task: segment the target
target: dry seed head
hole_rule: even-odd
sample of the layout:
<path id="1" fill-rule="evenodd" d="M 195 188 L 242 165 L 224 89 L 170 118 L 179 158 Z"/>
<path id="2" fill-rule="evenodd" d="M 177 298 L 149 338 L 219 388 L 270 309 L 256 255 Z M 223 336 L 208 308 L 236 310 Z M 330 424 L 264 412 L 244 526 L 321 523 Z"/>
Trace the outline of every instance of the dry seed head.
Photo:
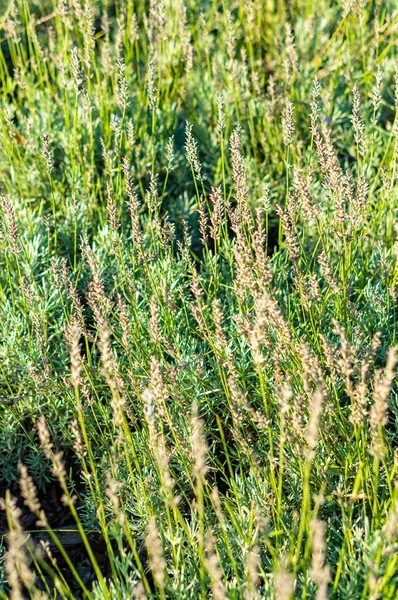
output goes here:
<path id="1" fill-rule="evenodd" d="M 189 164 L 194 171 L 196 177 L 201 183 L 203 179 L 201 172 L 201 168 L 202 166 L 199 160 L 198 151 L 198 145 L 196 141 L 193 136 L 192 130 L 193 126 L 186 120 L 185 131 L 185 147 L 187 159 Z"/>
<path id="2" fill-rule="evenodd" d="M 188 268 L 191 268 L 190 253 L 191 246 L 192 242 L 192 237 L 189 232 L 190 230 L 188 222 L 184 218 L 183 223 L 183 239 L 182 244 L 178 239 L 177 243 L 178 249 L 181 255 L 182 262 L 186 264 Z"/>
<path id="3" fill-rule="evenodd" d="M 99 267 L 92 250 L 88 243 L 87 238 L 82 236 L 82 243 L 81 245 L 83 257 L 87 260 L 92 274 L 92 280 L 89 285 L 88 299 L 91 307 L 97 320 L 99 320 L 111 311 L 112 305 L 104 290 L 100 274 Z"/>
<path id="4" fill-rule="evenodd" d="M 199 301 L 203 295 L 203 291 L 201 286 L 200 284 L 200 280 L 197 272 L 195 268 L 192 272 L 192 281 L 190 289 L 196 301 Z"/>
<path id="5" fill-rule="evenodd" d="M 127 144 L 130 149 L 134 148 L 136 140 L 135 135 L 135 129 L 134 124 L 131 119 L 129 119 L 127 125 Z"/>
<path id="6" fill-rule="evenodd" d="M 83 109 L 86 120 L 87 123 L 88 121 L 88 117 L 89 115 L 92 111 L 94 107 L 93 106 L 90 98 L 88 94 L 87 89 L 84 89 L 82 95 Z M 89 177 L 90 176 L 90 172 L 89 171 L 88 176 Z"/>
<path id="7" fill-rule="evenodd" d="M 293 265 L 293 273 L 294 271 L 293 279 L 293 283 L 299 294 L 301 303 L 306 310 L 310 310 L 312 303 L 310 298 L 308 294 L 306 282 L 302 274 L 297 265 Z"/>
<path id="8" fill-rule="evenodd" d="M 251 73 L 251 80 L 252 86 L 257 97 L 263 99 L 262 89 L 260 79 L 260 73 L 256 71 L 252 70 Z"/>
<path id="9" fill-rule="evenodd" d="M 13 39 L 14 44 L 18 44 L 20 42 L 20 38 L 17 37 L 18 33 L 18 27 L 20 26 L 20 22 L 16 19 L 14 19 L 7 17 L 2 24 L 2 28 L 6 34 L 6 39 L 11 38 Z M 10 5 L 11 6 L 15 5 L 14 4 L 13 0 Z"/>
<path id="10" fill-rule="evenodd" d="M 65 494 L 67 490 L 67 476 L 66 471 L 65 464 L 63 460 L 63 452 L 59 451 L 60 452 L 52 453 L 51 457 L 52 465 L 52 472 L 57 479 L 59 483 Z M 63 496 L 64 500 L 61 499 L 65 505 L 69 505 L 69 495 L 68 495 L 64 497 Z"/>
<path id="11" fill-rule="evenodd" d="M 173 163 L 174 163 L 175 158 L 174 151 L 174 135 L 168 139 L 166 149 L 166 156 L 167 162 L 166 171 L 169 173 L 175 168 Z"/>
<path id="12" fill-rule="evenodd" d="M 383 451 L 382 435 L 380 434 L 381 428 L 387 424 L 388 420 L 387 414 L 388 408 L 388 398 L 391 391 L 393 381 L 396 375 L 395 366 L 397 361 L 396 352 L 396 348 L 390 348 L 387 355 L 387 363 L 384 372 L 384 377 L 379 370 L 375 375 L 373 396 L 374 400 L 373 404 L 370 410 L 369 421 L 371 432 L 372 442 L 370 451 L 372 455 L 381 456 Z"/>
<path id="13" fill-rule="evenodd" d="M 156 216 L 153 223 L 153 224 L 157 234 L 159 237 L 161 246 L 163 251 L 166 252 L 170 249 L 172 243 L 175 238 L 175 224 L 169 221 L 169 217 L 166 213 L 165 215 L 163 215 L 162 224 Z"/>
<path id="14" fill-rule="evenodd" d="M 57 5 L 59 15 L 61 16 L 63 20 L 67 17 L 69 16 L 70 8 L 70 6 L 67 0 L 58 0 Z"/>
<path id="15" fill-rule="evenodd" d="M 148 550 L 150 567 L 155 581 L 158 587 L 163 591 L 165 580 L 165 571 L 166 565 L 163 554 L 163 547 L 156 524 L 155 520 L 152 516 L 148 524 L 148 530 L 146 540 L 146 545 Z"/>
<path id="16" fill-rule="evenodd" d="M 361 378 L 366 381 L 369 377 L 370 372 L 370 368 L 372 367 L 377 350 L 379 348 L 381 341 L 381 332 L 379 331 L 374 335 L 371 346 L 367 351 L 363 360 L 361 368 Z"/>
<path id="17" fill-rule="evenodd" d="M 52 277 L 56 286 L 58 290 L 60 290 L 67 285 L 68 281 L 67 268 L 67 264 L 65 270 L 66 275 L 66 279 L 63 279 L 63 271 L 61 267 L 60 267 L 56 258 L 52 257 L 50 260 L 50 268 Z M 61 262 L 63 267 L 64 261 Z"/>
<path id="18" fill-rule="evenodd" d="M 165 446 L 165 441 L 163 436 L 157 435 L 156 443 L 154 445 L 154 450 L 155 456 L 159 471 L 161 482 L 162 487 L 167 497 L 172 498 L 172 491 L 175 483 L 170 473 L 169 467 L 169 463 L 170 453 L 167 452 L 167 448 Z"/>
<path id="19" fill-rule="evenodd" d="M 282 427 L 285 425 L 287 416 L 290 410 L 290 405 L 291 399 L 293 395 L 289 385 L 286 381 L 283 385 L 278 385 L 276 389 L 276 394 L 279 410 L 279 415 Z"/>
<path id="20" fill-rule="evenodd" d="M 236 223 L 237 227 L 241 226 L 250 220 L 250 212 L 247 201 L 249 191 L 247 183 L 247 172 L 244 158 L 242 154 L 241 126 L 237 126 L 230 137 L 230 148 L 232 163 L 232 177 L 235 188 L 235 196 L 237 203 L 237 219 Z"/>
<path id="21" fill-rule="evenodd" d="M 244 411 L 248 402 L 244 394 L 238 385 L 236 380 L 236 376 L 230 376 L 228 379 L 228 385 L 231 395 L 231 411 L 233 420 L 233 424 L 236 429 L 244 423 Z"/>
<path id="22" fill-rule="evenodd" d="M 44 418 L 44 416 L 40 416 L 36 424 L 39 439 L 43 453 L 46 458 L 50 460 L 52 459 L 52 446 L 53 446 L 48 428 Z"/>
<path id="23" fill-rule="evenodd" d="M 129 335 L 130 323 L 129 318 L 127 312 L 127 308 L 125 303 L 120 293 L 117 293 L 117 306 L 119 317 L 119 321 L 121 326 L 122 338 L 122 343 L 125 349 L 127 349 L 129 344 Z"/>
<path id="24" fill-rule="evenodd" d="M 291 600 L 293 596 L 294 588 L 294 581 L 291 575 L 281 566 L 276 573 L 274 578 L 274 582 L 275 596 L 276 600 Z"/>
<path id="25" fill-rule="evenodd" d="M 150 301 L 150 318 L 149 329 L 152 340 L 154 344 L 159 344 L 162 338 L 161 332 L 159 326 L 159 307 L 158 303 L 159 301 L 155 294 Z"/>
<path id="26" fill-rule="evenodd" d="M 108 385 L 112 392 L 115 392 L 117 388 L 116 381 L 114 375 L 115 360 L 111 344 L 111 333 L 107 322 L 99 308 L 93 303 L 92 305 L 97 323 L 98 335 L 98 339 L 97 343 L 101 357 L 102 373 Z"/>
<path id="27" fill-rule="evenodd" d="M 40 338 L 42 332 L 41 319 L 40 301 L 41 299 L 32 285 L 28 285 L 24 276 L 21 274 L 20 283 L 21 287 L 25 300 L 25 301 L 31 312 L 31 318 L 33 322 L 35 330 L 36 335 Z"/>
<path id="28" fill-rule="evenodd" d="M 293 343 L 292 334 L 290 330 L 289 326 L 284 316 L 282 311 L 279 306 L 277 301 L 273 299 L 271 295 L 266 293 L 264 296 L 264 300 L 266 304 L 266 309 L 268 313 L 269 317 L 269 321 L 274 325 L 275 329 L 278 333 L 280 339 L 280 343 L 286 346 Z"/>
<path id="29" fill-rule="evenodd" d="M 23 532 L 20 520 L 22 514 L 21 510 L 17 507 L 17 502 L 15 498 L 11 498 L 4 503 L 5 509 L 8 509 L 8 514 L 12 524 L 12 528 L 7 534 L 8 550 L 5 557 L 5 569 L 10 590 L 9 596 L 10 600 L 22 600 L 26 597 L 23 588 L 31 589 L 35 582 L 35 576 L 29 567 L 29 561 L 26 546 L 27 537 Z"/>
<path id="30" fill-rule="evenodd" d="M 157 10 L 155 12 L 152 8 L 152 15 L 153 13 L 155 17 L 156 33 L 156 39 L 159 41 L 163 41 L 167 39 L 166 32 L 166 24 L 167 20 L 166 9 L 166 5 L 164 1 L 156 0 L 157 1 L 151 0 L 152 7 L 153 7 Z"/>
<path id="31" fill-rule="evenodd" d="M 222 93 L 220 93 L 217 97 L 217 110 L 218 114 L 217 123 L 217 129 L 221 136 L 226 126 L 224 108 L 224 98 Z"/>
<path id="32" fill-rule="evenodd" d="M 200 12 L 200 37 L 202 41 L 204 51 L 208 57 L 211 47 L 211 40 L 208 29 L 208 25 L 205 14 L 204 13 L 202 9 Z"/>
<path id="33" fill-rule="evenodd" d="M 193 67 L 194 49 L 190 35 L 188 35 L 185 39 L 183 45 L 184 56 L 185 68 L 186 73 L 189 74 Z"/>
<path id="34" fill-rule="evenodd" d="M 94 15 L 93 8 L 90 2 L 85 2 L 81 22 L 82 28 L 84 33 L 83 35 L 84 57 L 84 63 L 88 72 L 90 72 L 91 67 L 92 63 L 92 53 L 95 47 L 95 43 L 94 36 L 95 32 L 94 19 Z"/>
<path id="35" fill-rule="evenodd" d="M 149 188 L 146 192 L 146 200 L 148 207 L 151 211 L 155 211 L 159 206 L 159 199 L 157 183 L 158 179 L 158 175 L 150 171 L 149 175 L 150 179 L 149 184 Z"/>
<path id="36" fill-rule="evenodd" d="M 2 195 L 0 197 L 0 206 L 5 215 L 10 243 L 12 253 L 16 256 L 21 252 L 19 241 L 19 237 L 16 219 L 14 209 L 12 205 L 6 196 Z"/>
<path id="37" fill-rule="evenodd" d="M 315 128 L 316 124 L 319 120 L 320 114 L 320 110 L 318 100 L 321 94 L 321 86 L 319 81 L 317 77 L 315 77 L 313 83 L 311 91 L 311 111 L 310 115 L 311 123 L 311 129 Z"/>
<path id="38" fill-rule="evenodd" d="M 265 358 L 263 348 L 270 348 L 270 341 L 269 324 L 272 317 L 270 313 L 269 295 L 265 292 L 255 293 L 254 302 L 255 318 L 254 323 L 248 322 L 245 328 L 246 329 L 245 336 L 253 357 L 253 359 L 257 367 L 260 367 L 265 362 Z"/>
<path id="39" fill-rule="evenodd" d="M 189 36 L 190 32 L 188 24 L 187 6 L 185 4 L 184 0 L 179 0 L 176 4 L 176 15 L 178 19 L 178 33 L 181 40 L 183 44 L 186 39 L 187 35 Z"/>
<path id="40" fill-rule="evenodd" d="M 153 391 L 149 387 L 142 392 L 141 396 L 143 403 L 143 411 L 144 417 L 148 427 L 149 435 L 149 444 L 153 445 L 156 435 L 155 411 L 154 402 L 154 395 Z"/>
<path id="41" fill-rule="evenodd" d="M 52 171 L 54 166 L 53 161 L 53 156 L 52 152 L 50 148 L 49 140 L 49 136 L 46 132 L 41 138 L 42 146 L 42 152 L 49 174 Z"/>
<path id="42" fill-rule="evenodd" d="M 295 45 L 294 37 L 292 33 L 290 24 L 287 21 L 285 24 L 285 37 L 286 49 L 290 64 L 293 72 L 296 72 L 298 68 L 298 57 Z"/>
<path id="43" fill-rule="evenodd" d="M 116 30 L 114 46 L 115 50 L 115 55 L 117 60 L 120 60 L 122 56 L 124 48 L 124 37 L 126 33 L 126 9 L 125 4 L 122 4 L 120 10 L 119 15 L 116 19 Z"/>
<path id="44" fill-rule="evenodd" d="M 222 224 L 224 213 L 224 209 L 223 196 L 221 186 L 219 186 L 216 188 L 212 187 L 211 189 L 210 200 L 212 205 L 212 209 L 210 217 L 211 226 L 210 227 L 210 235 L 214 241 L 218 241 L 220 238 L 220 228 Z"/>
<path id="45" fill-rule="evenodd" d="M 223 530 L 227 529 L 226 528 L 226 524 L 222 508 L 221 500 L 219 495 L 218 488 L 214 487 L 211 492 L 211 496 L 212 502 L 214 506 L 214 510 L 217 517 L 219 523 Z"/>
<path id="46" fill-rule="evenodd" d="M 318 258 L 318 262 L 321 267 L 323 271 L 324 276 L 330 288 L 333 293 L 338 293 L 339 289 L 335 278 L 333 273 L 327 256 L 323 249 Z"/>
<path id="47" fill-rule="evenodd" d="M 365 175 L 363 173 L 358 177 L 357 184 L 356 194 L 352 202 L 352 213 L 351 218 L 355 227 L 360 224 L 363 214 L 363 213 L 366 208 L 368 200 L 369 183 Z"/>
<path id="48" fill-rule="evenodd" d="M 255 295 L 256 287 L 256 283 L 252 275 L 253 263 L 252 257 L 247 247 L 244 243 L 244 239 L 238 239 L 238 244 L 233 248 L 236 276 L 235 274 L 234 287 L 235 293 L 242 304 L 246 304 L 246 292 L 249 292 L 253 295 Z"/>
<path id="49" fill-rule="evenodd" d="M 278 205 L 276 208 L 277 215 L 278 215 L 281 221 L 284 235 L 284 239 L 289 257 L 292 263 L 296 263 L 299 257 L 299 249 L 298 242 L 296 236 L 293 231 L 293 223 L 290 215 L 285 211 Z M 289 205 L 291 203 L 288 201 Z"/>
<path id="50" fill-rule="evenodd" d="M 147 595 L 145 591 L 145 587 L 141 581 L 140 581 L 136 583 L 135 584 L 132 590 L 134 600 L 147 600 Z"/>
<path id="51" fill-rule="evenodd" d="M 306 441 L 309 448 L 311 454 L 315 448 L 317 444 L 319 436 L 319 426 L 323 403 L 324 403 L 324 392 L 318 388 L 312 395 L 310 405 L 310 410 L 309 421 L 308 426 L 306 432 Z"/>
<path id="52" fill-rule="evenodd" d="M 122 131 L 121 129 L 120 118 L 118 115 L 112 114 L 111 116 L 110 123 L 110 127 L 114 134 L 113 141 L 113 145 L 114 153 L 116 154 L 118 150 L 118 147 L 120 138 Z"/>
<path id="53" fill-rule="evenodd" d="M 322 129 L 326 163 L 326 182 L 332 194 L 340 193 L 343 176 L 343 172 L 340 165 L 336 150 L 332 142 L 331 131 L 323 123 Z"/>
<path id="54" fill-rule="evenodd" d="M 73 447 L 75 451 L 78 458 L 82 461 L 87 455 L 87 451 L 82 439 L 79 426 L 77 419 L 73 419 L 70 423 L 70 428 L 73 439 Z"/>
<path id="55" fill-rule="evenodd" d="M 40 540 L 39 543 L 40 545 L 39 550 L 40 552 L 44 552 L 47 557 L 52 563 L 54 565 L 55 565 L 57 561 L 54 557 L 51 551 L 51 549 L 49 541 Z"/>
<path id="56" fill-rule="evenodd" d="M 71 69 L 76 91 L 77 94 L 80 94 L 84 81 L 84 74 L 82 69 L 77 47 L 73 47 L 71 51 L 70 64 Z"/>
<path id="57" fill-rule="evenodd" d="M 341 190 L 343 175 L 336 152 L 331 139 L 331 134 L 325 124 L 322 125 L 322 135 L 317 127 L 313 127 L 312 131 L 314 138 L 317 156 L 321 170 L 325 178 L 324 186 L 328 189 L 329 193 L 335 197 L 336 193 L 341 193 Z"/>
<path id="58" fill-rule="evenodd" d="M 375 77 L 375 84 L 372 91 L 372 103 L 375 114 L 379 110 L 382 99 L 381 92 L 381 85 L 384 78 L 384 74 L 379 64 L 377 70 Z"/>
<path id="59" fill-rule="evenodd" d="M 205 546 L 206 554 L 205 560 L 207 569 L 210 579 L 213 596 L 215 600 L 227 600 L 227 596 L 222 583 L 223 577 L 223 573 L 216 553 L 214 549 L 214 541 L 211 532 L 209 531 L 206 536 Z"/>
<path id="60" fill-rule="evenodd" d="M 264 211 L 266 212 L 270 212 L 271 208 L 271 187 L 269 183 L 264 183 L 262 190 L 262 195 L 260 199 L 261 204 Z"/>
<path id="61" fill-rule="evenodd" d="M 139 210 L 140 206 L 137 194 L 132 190 L 131 191 L 128 202 L 132 227 L 132 239 L 135 247 L 139 254 L 139 255 L 143 255 L 143 238 L 141 230 L 139 215 Z"/>
<path id="62" fill-rule="evenodd" d="M 157 106 L 157 88 L 155 84 L 155 65 L 153 60 L 151 60 L 148 67 L 147 82 L 147 91 L 149 110 L 154 111 Z"/>
<path id="63" fill-rule="evenodd" d="M 356 84 L 353 89 L 352 117 L 351 118 L 352 123 L 354 132 L 354 138 L 362 154 L 364 153 L 365 133 L 365 124 L 362 118 L 361 113 L 361 101 L 359 89 Z"/>
<path id="64" fill-rule="evenodd" d="M 191 439 L 194 461 L 193 475 L 197 481 L 205 477 L 208 469 L 206 464 L 208 451 L 208 447 L 205 438 L 203 420 L 198 417 L 196 404 L 194 405 L 192 410 L 191 421 L 191 426 L 192 430 Z"/>
<path id="65" fill-rule="evenodd" d="M 330 580 L 330 569 L 325 563 L 325 524 L 321 521 L 317 519 L 312 520 L 310 525 L 312 537 L 311 538 L 312 557 L 311 564 L 311 577 L 318 587 L 327 586 Z"/>
<path id="66" fill-rule="evenodd" d="M 26 81 L 23 75 L 22 74 L 21 70 L 19 67 L 14 70 L 14 77 L 18 87 L 22 90 L 26 90 Z M 13 134 L 14 136 L 15 138 L 15 134 Z"/>
<path id="67" fill-rule="evenodd" d="M 108 169 L 109 171 L 109 166 L 112 154 L 110 150 L 109 151 L 107 147 L 106 146 L 104 141 L 101 137 L 100 142 L 102 149 L 102 154 L 104 159 L 105 165 Z"/>
<path id="68" fill-rule="evenodd" d="M 194 269 L 192 273 L 192 281 L 190 289 L 196 301 L 190 305 L 191 312 L 197 322 L 199 331 L 203 339 L 207 339 L 208 336 L 207 331 L 207 326 L 204 311 L 205 313 L 205 309 L 203 299 L 202 300 L 203 293 L 202 286 L 201 288 L 199 277 L 195 269 Z"/>
<path id="69" fill-rule="evenodd" d="M 336 220 L 340 223 L 345 224 L 350 217 L 349 216 L 346 211 L 346 204 L 348 207 L 350 212 L 355 214 L 350 218 L 353 222 L 358 216 L 355 213 L 354 206 L 355 208 L 355 188 L 353 176 L 350 172 L 346 172 L 342 179 L 340 192 L 337 196 L 335 205 L 336 209 Z"/>
<path id="70" fill-rule="evenodd" d="M 151 357 L 150 372 L 150 389 L 152 390 L 154 398 L 156 402 L 156 406 L 158 414 L 161 419 L 165 419 L 166 415 L 166 403 L 169 397 L 168 391 L 163 379 L 158 359 L 154 356 Z"/>
<path id="71" fill-rule="evenodd" d="M 129 31 L 130 37 L 130 41 L 131 45 L 134 45 L 139 39 L 139 27 L 137 21 L 137 16 L 135 12 L 131 17 Z"/>
<path id="72" fill-rule="evenodd" d="M 352 398 L 351 412 L 349 418 L 350 423 L 355 427 L 359 426 L 363 421 L 367 413 L 368 395 L 368 388 L 364 380 L 360 380 L 356 385 L 354 390 L 347 390 L 346 386 L 346 392 L 349 391 Z"/>
<path id="73" fill-rule="evenodd" d="M 256 10 L 256 4 L 255 0 L 251 0 L 247 8 L 247 16 L 248 28 L 251 33 L 253 33 L 253 30 L 255 26 Z"/>
<path id="74" fill-rule="evenodd" d="M 353 390 L 351 376 L 354 372 L 354 367 L 357 363 L 354 347 L 348 341 L 344 328 L 335 320 L 333 320 L 334 330 L 332 332 L 339 336 L 340 342 L 340 351 L 338 359 L 335 363 L 338 372 L 345 381 L 345 391 L 349 397 L 353 397 Z"/>
<path id="75" fill-rule="evenodd" d="M 392 501 L 392 505 L 390 509 L 390 512 L 383 528 L 384 535 L 390 544 L 398 538 L 398 498 L 396 498 L 395 501 Z"/>
<path id="76" fill-rule="evenodd" d="M 110 39 L 109 35 L 110 27 L 109 18 L 106 12 L 101 16 L 101 29 L 104 34 L 100 50 L 101 54 L 101 62 L 105 73 L 113 73 L 114 67 L 111 55 Z"/>
<path id="77" fill-rule="evenodd" d="M 84 316 L 83 307 L 79 297 L 75 286 L 67 280 L 67 289 L 68 295 L 72 302 L 74 310 L 74 318 L 78 321 L 81 332 L 88 336 L 88 334 L 85 328 Z"/>
<path id="78" fill-rule="evenodd" d="M 396 376 L 395 367 L 397 361 L 396 352 L 396 348 L 389 348 L 387 356 L 387 363 L 384 372 L 384 376 L 382 379 L 380 376 L 380 372 L 375 382 L 374 389 L 374 394 L 375 404 L 386 405 L 387 400 L 391 390 L 393 380 Z"/>
<path id="79" fill-rule="evenodd" d="M 207 244 L 208 238 L 208 217 L 202 194 L 199 200 L 198 215 L 199 213 L 199 228 L 201 236 L 201 241 L 204 246 Z"/>
<path id="80" fill-rule="evenodd" d="M 289 146 L 293 143 L 295 136 L 294 106 L 292 102 L 287 101 L 284 109 L 282 119 L 283 137 L 285 146 Z"/>
<path id="81" fill-rule="evenodd" d="M 235 55 L 235 51 L 236 41 L 234 30 L 234 26 L 231 12 L 228 9 L 226 13 L 227 21 L 228 36 L 227 43 L 227 54 L 231 61 L 232 61 Z"/>
<path id="82" fill-rule="evenodd" d="M 40 504 L 38 500 L 37 494 L 37 490 L 32 478 L 28 473 L 27 467 L 19 462 L 18 466 L 20 477 L 19 483 L 20 483 L 21 494 L 24 499 L 24 503 L 29 509 L 33 513 L 40 511 Z"/>
<path id="83" fill-rule="evenodd" d="M 260 595 L 258 591 L 257 592 L 257 587 L 260 575 L 259 573 L 260 557 L 259 548 L 255 546 L 251 548 L 248 554 L 246 567 L 247 573 L 247 586 L 244 592 L 244 600 L 260 600 Z"/>
<path id="84" fill-rule="evenodd" d="M 308 275 L 309 292 L 311 297 L 315 302 L 320 303 L 322 299 L 321 297 L 318 279 L 315 273 Z"/>
<path id="85" fill-rule="evenodd" d="M 301 201 L 302 208 L 305 219 L 315 219 L 320 215 L 320 210 L 314 204 L 312 196 L 311 188 L 314 180 L 311 171 L 309 174 L 306 180 L 305 180 L 301 171 L 295 168 L 294 172 L 293 187 Z"/>
<path id="86" fill-rule="evenodd" d="M 108 182 L 107 184 L 107 205 L 108 215 L 110 226 L 112 231 L 115 232 L 120 228 L 120 222 L 117 216 L 117 209 L 112 188 Z"/>
<path id="87" fill-rule="evenodd" d="M 118 80 L 117 95 L 118 105 L 120 109 L 124 112 L 129 104 L 129 89 L 125 73 L 126 69 L 124 62 L 121 58 L 117 60 L 118 74 Z"/>

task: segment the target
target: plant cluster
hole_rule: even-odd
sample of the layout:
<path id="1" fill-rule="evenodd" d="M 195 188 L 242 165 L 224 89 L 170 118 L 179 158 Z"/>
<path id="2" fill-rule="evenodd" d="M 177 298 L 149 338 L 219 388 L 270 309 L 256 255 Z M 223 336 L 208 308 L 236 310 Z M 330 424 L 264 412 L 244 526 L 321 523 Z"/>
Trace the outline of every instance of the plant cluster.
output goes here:
<path id="1" fill-rule="evenodd" d="M 0 598 L 37 600 L 85 598 L 93 600 L 151 599 L 395 599 L 398 593 L 398 404 L 395 384 L 397 349 L 398 224 L 397 220 L 398 76 L 395 48 L 398 14 L 394 1 L 322 0 L 93 0 L 11 0 L 0 17 L 0 472 L 1 495 Z M 58 525 L 50 494 L 69 520 L 69 534 Z M 77 535 L 82 551 L 77 554 L 67 550 Z M 98 535 L 105 560 L 95 546 Z"/>

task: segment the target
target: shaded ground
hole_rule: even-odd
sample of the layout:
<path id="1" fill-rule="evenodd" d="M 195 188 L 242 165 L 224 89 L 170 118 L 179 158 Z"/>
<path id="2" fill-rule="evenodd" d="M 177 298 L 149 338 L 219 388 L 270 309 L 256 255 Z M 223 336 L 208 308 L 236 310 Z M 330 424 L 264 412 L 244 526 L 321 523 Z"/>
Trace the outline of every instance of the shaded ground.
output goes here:
<path id="1" fill-rule="evenodd" d="M 48 486 L 46 490 L 39 493 L 39 500 L 48 520 L 50 526 L 56 534 L 84 584 L 89 588 L 96 578 L 94 570 L 89 559 L 82 539 L 77 529 L 76 524 L 68 510 L 63 505 L 60 499 L 62 494 L 58 485 L 54 482 Z M 73 594 L 77 599 L 82 597 L 81 588 L 75 580 L 55 544 L 47 533 L 36 525 L 36 516 L 30 512 L 24 504 L 18 489 L 12 489 L 10 494 L 18 499 L 18 507 L 22 510 L 21 523 L 22 527 L 32 541 L 34 547 L 39 547 L 41 541 L 47 544 Z M 104 541 L 101 535 L 97 532 L 87 532 L 87 536 L 96 559 L 101 570 L 106 578 L 110 573 L 108 558 Z M 6 539 L 8 528 L 6 512 L 0 511 L 0 538 Z M 54 587 L 51 577 L 46 577 L 46 582 L 50 591 Z M 3 484 L 0 488 L 0 497 L 4 499 L 7 489 Z M 45 585 L 38 576 L 36 584 L 39 589 L 45 589 Z M 44 561 L 45 552 L 43 547 L 42 555 Z"/>

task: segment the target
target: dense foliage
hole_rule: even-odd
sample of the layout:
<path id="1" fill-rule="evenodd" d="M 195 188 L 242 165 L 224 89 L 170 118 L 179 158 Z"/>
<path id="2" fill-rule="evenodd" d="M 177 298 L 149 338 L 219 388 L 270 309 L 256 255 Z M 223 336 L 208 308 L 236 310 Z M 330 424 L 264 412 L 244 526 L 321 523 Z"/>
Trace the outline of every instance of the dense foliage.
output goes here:
<path id="1" fill-rule="evenodd" d="M 398 246 L 397 234 L 398 65 L 395 61 L 398 12 L 394 1 L 326 0 L 95 0 L 12 0 L 0 14 L 0 417 L 1 555 L 0 598 L 179 599 L 397 598 L 398 590 L 398 404 L 394 379 L 396 366 Z"/>

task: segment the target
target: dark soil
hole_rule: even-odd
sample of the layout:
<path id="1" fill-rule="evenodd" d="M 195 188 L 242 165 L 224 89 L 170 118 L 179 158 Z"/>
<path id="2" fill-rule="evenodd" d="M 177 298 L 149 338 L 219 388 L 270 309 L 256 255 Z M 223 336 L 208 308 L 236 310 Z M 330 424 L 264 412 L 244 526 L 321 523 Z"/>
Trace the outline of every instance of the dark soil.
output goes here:
<path id="1" fill-rule="evenodd" d="M 55 481 L 39 494 L 39 501 L 46 515 L 48 522 L 66 551 L 78 574 L 88 590 L 96 579 L 95 573 L 74 520 L 68 509 L 62 504 L 61 499 L 62 492 Z M 17 497 L 18 507 L 22 510 L 21 524 L 27 535 L 27 539 L 32 549 L 40 546 L 40 541 L 48 542 L 51 553 L 76 599 L 83 597 L 81 588 L 71 573 L 60 552 L 47 532 L 36 524 L 36 516 L 30 512 L 24 504 L 18 488 L 10 490 L 12 496 Z M 87 532 L 87 536 L 94 555 L 104 577 L 108 577 L 110 573 L 109 563 L 105 543 L 102 536 L 99 532 Z M 5 512 L 0 511 L 0 538 L 7 538 L 8 529 L 7 518 Z M 39 589 L 45 589 L 45 585 L 41 578 L 37 576 L 36 585 Z M 6 490 L 5 486 L 0 486 L 0 498 L 5 498 Z M 46 577 L 46 582 L 50 591 L 54 587 L 50 577 Z M 44 552 L 40 552 L 41 560 L 50 563 Z"/>

